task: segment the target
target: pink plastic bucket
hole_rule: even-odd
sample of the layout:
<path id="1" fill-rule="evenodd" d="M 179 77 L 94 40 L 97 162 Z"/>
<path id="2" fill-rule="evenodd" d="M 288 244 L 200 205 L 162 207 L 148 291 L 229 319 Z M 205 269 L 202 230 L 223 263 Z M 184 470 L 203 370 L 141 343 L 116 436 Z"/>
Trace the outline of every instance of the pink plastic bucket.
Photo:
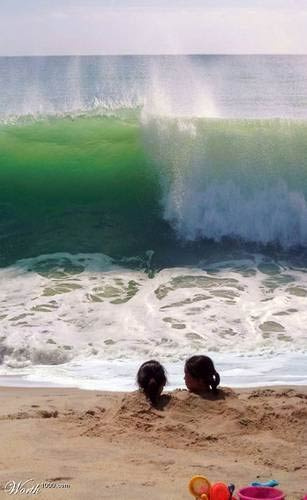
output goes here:
<path id="1" fill-rule="evenodd" d="M 272 487 L 257 487 L 249 486 L 251 487 L 246 487 L 239 490 L 238 494 L 240 500 L 253 500 L 257 499 L 268 500 L 284 500 L 285 496 L 282 491 Z"/>

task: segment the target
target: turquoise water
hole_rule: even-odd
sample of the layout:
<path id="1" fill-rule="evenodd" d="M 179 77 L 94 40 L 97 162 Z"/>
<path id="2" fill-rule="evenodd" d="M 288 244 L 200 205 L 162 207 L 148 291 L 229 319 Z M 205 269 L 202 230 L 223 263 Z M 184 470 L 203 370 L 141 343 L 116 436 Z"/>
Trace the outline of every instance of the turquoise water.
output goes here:
<path id="1" fill-rule="evenodd" d="M 0 151 L 1 246 L 0 255 L 2 264 L 26 257 L 59 251 L 80 252 L 102 252 L 115 257 L 142 255 L 150 248 L 159 260 L 167 259 L 171 263 L 172 253 L 177 254 L 178 241 L 183 244 L 208 240 L 208 247 L 224 238 L 261 244 L 276 244 L 282 248 L 289 249 L 307 244 L 307 148 L 306 143 L 307 127 L 305 121 L 190 118 L 151 117 L 143 121 L 139 111 L 126 113 L 117 111 L 117 116 L 75 116 L 47 118 L 29 122 L 0 125 Z M 185 259 L 186 248 L 181 258 Z"/>
<path id="2" fill-rule="evenodd" d="M 134 251 L 147 249 L 145 241 L 150 241 L 153 226 L 163 228 L 158 201 L 159 193 L 157 174 L 148 164 L 141 141 L 140 130 L 136 120 L 107 117 L 84 117 L 74 118 L 56 118 L 25 124 L 0 126 L 0 191 L 2 210 L 1 222 L 2 236 L 1 256 L 3 264 L 9 260 L 62 250 L 74 252 L 83 251 L 103 251 L 108 254 L 123 256 Z"/>

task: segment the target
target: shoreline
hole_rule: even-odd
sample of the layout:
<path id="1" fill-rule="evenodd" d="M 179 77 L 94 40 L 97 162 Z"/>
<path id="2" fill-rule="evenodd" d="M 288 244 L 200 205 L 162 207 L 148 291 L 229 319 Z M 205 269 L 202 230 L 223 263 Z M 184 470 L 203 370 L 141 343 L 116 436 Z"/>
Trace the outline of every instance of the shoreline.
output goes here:
<path id="1" fill-rule="evenodd" d="M 40 491 L 39 496 L 44 499 L 80 500 L 90 496 L 91 500 L 124 498 L 130 500 L 146 499 L 165 500 L 190 499 L 187 486 L 192 475 L 205 475 L 212 481 L 234 482 L 239 489 L 254 480 L 277 479 L 288 500 L 299 500 L 306 492 L 307 451 L 306 432 L 307 404 L 307 386 L 264 387 L 236 389 L 222 388 L 218 398 L 203 398 L 180 389 L 164 393 L 159 409 L 152 408 L 141 393 L 86 390 L 58 387 L 0 387 L 0 430 L 0 498 L 11 498 L 4 490 L 7 481 L 24 481 L 31 478 L 37 483 L 49 481 L 64 486 Z M 64 489 L 66 482 L 71 486 Z"/>
<path id="2" fill-rule="evenodd" d="M 10 379 L 16 377 L 8 375 L 4 375 L 0 377 L 0 392 L 12 389 L 32 390 L 37 391 L 41 389 L 62 390 L 70 390 L 79 391 L 82 393 L 90 392 L 103 393 L 101 394 L 108 393 L 116 395 L 132 394 L 133 393 L 138 392 L 138 387 L 136 383 L 134 388 L 124 390 L 120 389 L 117 390 L 111 389 L 83 388 L 76 385 L 71 385 L 57 384 L 53 382 L 45 382 L 27 381 L 23 384 L 21 379 L 17 379 L 21 381 L 16 383 L 19 385 L 7 384 L 3 384 L 3 379 Z M 247 392 L 259 389 L 270 389 L 274 390 L 283 389 L 287 390 L 288 389 L 307 391 L 307 384 L 303 382 L 294 384 L 277 383 L 275 384 L 250 385 L 244 384 L 240 386 L 235 385 L 231 386 L 220 385 L 219 388 L 242 392 Z M 186 390 L 186 386 L 183 384 L 176 387 L 166 385 L 163 393 L 171 394 L 177 391 L 182 391 Z"/>
<path id="3" fill-rule="evenodd" d="M 22 368 L 0 368 L 0 386 L 43 387 L 77 387 L 81 389 L 102 391 L 127 392 L 137 390 L 136 379 L 137 370 L 144 360 L 140 358 L 131 360 L 119 360 L 115 361 L 95 359 L 82 359 L 69 363 L 57 365 L 32 365 Z M 245 356 L 238 354 L 212 353 L 208 352 L 212 357 L 219 373 L 222 374 L 222 384 L 237 389 L 267 386 L 307 386 L 307 375 L 306 371 L 307 353 L 282 353 L 275 355 L 251 355 Z M 183 376 L 183 361 L 174 361 L 158 357 L 157 359 L 161 361 L 167 372 L 169 382 L 166 389 L 171 390 L 185 387 Z"/>

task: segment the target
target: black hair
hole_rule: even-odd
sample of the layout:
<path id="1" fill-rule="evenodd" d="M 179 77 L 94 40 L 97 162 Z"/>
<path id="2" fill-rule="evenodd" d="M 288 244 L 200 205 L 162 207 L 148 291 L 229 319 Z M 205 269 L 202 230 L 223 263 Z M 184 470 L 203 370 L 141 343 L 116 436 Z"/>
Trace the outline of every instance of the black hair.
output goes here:
<path id="1" fill-rule="evenodd" d="M 137 381 L 139 388 L 143 390 L 146 396 L 151 402 L 152 404 L 156 404 L 161 391 L 161 387 L 164 387 L 167 382 L 167 380 L 164 367 L 156 360 L 150 360 L 143 363 L 140 367 L 137 374 Z"/>
<path id="2" fill-rule="evenodd" d="M 213 393 L 218 393 L 217 387 L 220 382 L 220 378 L 219 374 L 215 369 L 214 364 L 210 357 L 202 355 L 195 355 L 188 359 L 185 364 L 185 371 L 194 378 L 202 381 L 209 386 Z"/>

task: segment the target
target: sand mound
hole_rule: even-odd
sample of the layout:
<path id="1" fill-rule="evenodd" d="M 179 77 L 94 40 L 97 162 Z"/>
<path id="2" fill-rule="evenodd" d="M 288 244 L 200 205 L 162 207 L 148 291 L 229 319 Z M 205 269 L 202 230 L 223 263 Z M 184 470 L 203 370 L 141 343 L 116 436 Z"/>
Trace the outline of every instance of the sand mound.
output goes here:
<path id="1" fill-rule="evenodd" d="M 306 387 L 241 390 L 222 389 L 218 397 L 202 398 L 181 389 L 163 396 L 155 409 L 140 392 L 126 394 L 70 389 L 34 389 L 12 388 L 2 389 L 2 404 L 0 414 L 1 448 L 0 463 L 5 464 L 0 473 L 0 490 L 13 477 L 24 479 L 31 477 L 43 480 L 51 479 L 63 482 L 65 477 L 71 484 L 71 490 L 64 493 L 67 500 L 84 500 L 90 491 L 92 500 L 123 498 L 134 500 L 146 498 L 185 500 L 189 498 L 187 484 L 194 474 L 206 474 L 211 480 L 233 482 L 238 488 L 254 480 L 278 479 L 289 500 L 301 500 L 306 491 L 307 437 L 306 433 L 307 401 Z M 64 499 L 62 491 L 43 492 L 43 500 Z"/>
<path id="2" fill-rule="evenodd" d="M 230 389 L 222 389 L 217 397 L 212 396 L 205 398 L 180 390 L 164 395 L 156 408 L 152 407 L 142 394 L 138 392 L 127 394 L 110 408 L 95 407 L 81 413 L 74 412 L 67 417 L 76 421 L 80 435 L 106 438 L 114 442 L 128 439 L 139 442 L 145 440 L 168 448 L 183 449 L 187 447 L 202 450 L 214 449 L 224 455 L 237 449 L 241 456 L 253 456 L 255 463 L 269 465 L 274 462 L 278 467 L 288 471 L 304 468 L 307 461 L 302 449 L 302 442 L 306 441 L 307 395 L 292 389 L 285 390 L 277 389 L 264 389 L 238 393 Z M 242 442 L 242 433 L 246 437 Z"/>

